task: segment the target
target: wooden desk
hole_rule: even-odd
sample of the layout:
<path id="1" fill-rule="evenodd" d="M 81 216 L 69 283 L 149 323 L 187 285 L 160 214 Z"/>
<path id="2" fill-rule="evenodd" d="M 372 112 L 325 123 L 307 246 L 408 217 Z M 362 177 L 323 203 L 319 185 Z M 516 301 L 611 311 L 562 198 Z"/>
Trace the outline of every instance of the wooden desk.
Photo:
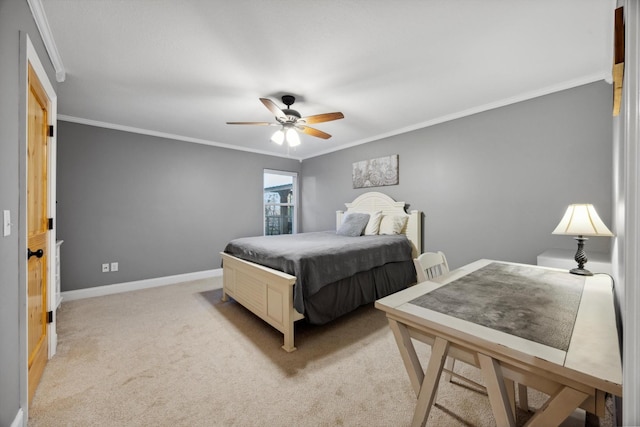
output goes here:
<path id="1" fill-rule="evenodd" d="M 386 313 L 411 382 L 418 399 L 412 426 L 425 426 L 433 402 L 447 354 L 480 368 L 497 426 L 515 426 L 513 382 L 541 391 L 550 397 L 528 422 L 528 426 L 543 426 L 558 425 L 578 407 L 602 417 L 605 409 L 605 393 L 622 396 L 622 370 L 613 301 L 612 282 L 607 275 L 597 275 L 585 278 L 583 287 L 577 295 L 575 320 L 568 330 L 568 348 L 564 350 L 529 339 L 489 327 L 417 305 L 416 298 L 436 295 L 435 291 L 448 285 L 459 286 L 467 277 L 482 278 L 487 269 L 493 267 L 515 268 L 525 273 L 543 273 L 563 280 L 575 280 L 575 276 L 559 269 L 487 260 L 479 260 L 431 281 L 424 282 L 376 301 L 375 306 Z M 411 339 L 416 339 L 430 345 L 432 349 L 426 371 L 422 368 Z M 472 308 L 474 303 L 467 292 L 459 292 L 457 303 Z M 495 275 L 486 274 L 486 292 L 492 292 L 492 286 L 497 280 Z M 522 310 L 536 310 L 531 303 L 522 302 Z M 481 314 L 486 307 L 478 306 L 476 311 Z M 511 310 L 519 302 L 510 301 Z M 526 274 L 522 274 L 523 283 L 527 281 Z M 499 317 L 494 323 L 499 327 Z"/>

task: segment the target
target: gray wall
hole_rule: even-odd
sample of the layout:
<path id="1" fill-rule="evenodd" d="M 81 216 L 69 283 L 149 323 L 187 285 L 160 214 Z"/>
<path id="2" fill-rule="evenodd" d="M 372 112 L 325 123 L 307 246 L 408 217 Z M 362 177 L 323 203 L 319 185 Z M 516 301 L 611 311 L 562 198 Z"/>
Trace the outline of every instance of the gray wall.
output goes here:
<path id="1" fill-rule="evenodd" d="M 304 232 L 334 228 L 335 212 L 367 189 L 352 189 L 351 174 L 353 162 L 399 153 L 399 185 L 369 189 L 384 192 L 424 213 L 423 232 L 423 250 L 444 250 L 453 269 L 479 258 L 487 258 L 528 263 L 536 263 L 536 255 L 550 248 L 576 249 L 576 243 L 571 237 L 550 235 L 570 203 L 593 203 L 606 224 L 611 225 L 612 157 L 612 87 L 603 81 L 548 95 L 345 150 L 306 160 L 302 168 L 302 225 Z M 610 238 L 592 238 L 587 243 L 586 251 L 609 252 Z"/>
<path id="2" fill-rule="evenodd" d="M 61 250 L 61 289 L 65 291 L 219 268 L 221 264 L 219 253 L 232 238 L 262 234 L 262 183 L 264 168 L 298 172 L 301 164 L 297 160 L 274 157 L 66 122 L 58 121 L 58 198 L 57 203 L 58 239 L 64 240 Z M 119 272 L 101 273 L 101 263 L 119 262 Z"/>
<path id="3" fill-rule="evenodd" d="M 453 268 L 481 256 L 534 263 L 536 254 L 550 247 L 576 248 L 571 238 L 550 235 L 568 203 L 584 201 L 594 203 L 606 224 L 611 224 L 611 86 L 596 83 L 305 161 L 302 165 L 302 231 L 333 229 L 336 210 L 366 190 L 351 189 L 351 162 L 392 154 L 400 154 L 400 186 L 377 188 L 425 213 L 425 250 L 446 250 Z M 260 186 L 263 168 L 301 170 L 297 161 L 250 154 L 61 122 L 58 131 L 58 237 L 64 239 L 62 268 L 63 291 L 219 267 L 218 252 L 229 238 L 261 233 Z M 19 290 L 21 286 L 18 262 L 19 237 L 26 231 L 19 217 L 20 194 L 19 98 L 20 31 L 29 35 L 54 86 L 54 74 L 26 0 L 0 0 L 0 210 L 10 209 L 14 223 L 12 236 L 0 237 L 0 426 L 11 425 L 20 407 Z M 609 239 L 590 239 L 586 250 L 608 251 Z M 119 261 L 120 273 L 100 273 L 101 262 Z"/>
<path id="4" fill-rule="evenodd" d="M 24 275 L 20 273 L 19 262 L 19 245 L 25 245 L 24 238 L 19 242 L 19 236 L 26 236 L 25 225 L 20 219 L 20 175 L 25 170 L 19 166 L 27 149 L 20 143 L 20 123 L 24 123 L 24 117 L 20 117 L 20 105 L 22 93 L 26 88 L 20 86 L 20 76 L 21 34 L 28 34 L 49 77 L 50 82 L 55 85 L 55 75 L 36 27 L 26 0 L 0 0 L 0 94 L 0 175 L 0 210 L 10 210 L 12 219 L 12 235 L 5 237 L 0 236 L 0 426 L 11 425 L 19 411 L 22 391 L 20 382 L 21 364 L 20 318 L 27 315 L 21 309 L 20 295 L 24 295 L 25 290 Z M 24 266 L 24 260 L 20 261 Z"/>

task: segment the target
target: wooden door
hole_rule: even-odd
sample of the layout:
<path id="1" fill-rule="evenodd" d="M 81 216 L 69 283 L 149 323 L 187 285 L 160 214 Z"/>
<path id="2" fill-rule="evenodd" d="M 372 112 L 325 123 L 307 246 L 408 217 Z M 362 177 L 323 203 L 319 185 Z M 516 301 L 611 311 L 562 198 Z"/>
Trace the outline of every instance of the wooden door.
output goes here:
<path id="1" fill-rule="evenodd" d="M 48 230 L 47 205 L 48 150 L 47 145 L 49 132 L 48 117 L 50 102 L 34 70 L 29 64 L 28 77 L 28 118 L 27 141 L 27 228 L 28 260 L 27 292 L 28 304 L 28 396 L 30 404 L 48 359 L 47 316 L 47 266 Z"/>

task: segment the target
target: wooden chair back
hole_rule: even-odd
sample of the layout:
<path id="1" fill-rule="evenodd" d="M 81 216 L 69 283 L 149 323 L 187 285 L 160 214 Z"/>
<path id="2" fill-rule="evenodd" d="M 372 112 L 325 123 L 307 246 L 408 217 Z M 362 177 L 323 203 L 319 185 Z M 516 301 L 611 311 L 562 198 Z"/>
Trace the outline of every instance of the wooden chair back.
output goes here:
<path id="1" fill-rule="evenodd" d="M 440 251 L 436 252 L 427 252 L 420 255 L 414 259 L 414 262 L 417 274 L 417 283 L 423 282 L 449 272 L 449 269 L 445 254 Z"/>

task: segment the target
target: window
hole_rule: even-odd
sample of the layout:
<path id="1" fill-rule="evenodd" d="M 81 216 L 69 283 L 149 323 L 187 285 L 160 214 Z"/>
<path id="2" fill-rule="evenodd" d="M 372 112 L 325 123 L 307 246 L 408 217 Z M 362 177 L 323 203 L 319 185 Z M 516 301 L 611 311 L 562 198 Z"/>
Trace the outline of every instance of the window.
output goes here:
<path id="1" fill-rule="evenodd" d="M 265 169 L 264 173 L 263 188 L 264 218 L 264 235 L 293 234 L 297 232 L 296 208 L 297 198 L 297 173 L 292 172 L 269 170 Z"/>

